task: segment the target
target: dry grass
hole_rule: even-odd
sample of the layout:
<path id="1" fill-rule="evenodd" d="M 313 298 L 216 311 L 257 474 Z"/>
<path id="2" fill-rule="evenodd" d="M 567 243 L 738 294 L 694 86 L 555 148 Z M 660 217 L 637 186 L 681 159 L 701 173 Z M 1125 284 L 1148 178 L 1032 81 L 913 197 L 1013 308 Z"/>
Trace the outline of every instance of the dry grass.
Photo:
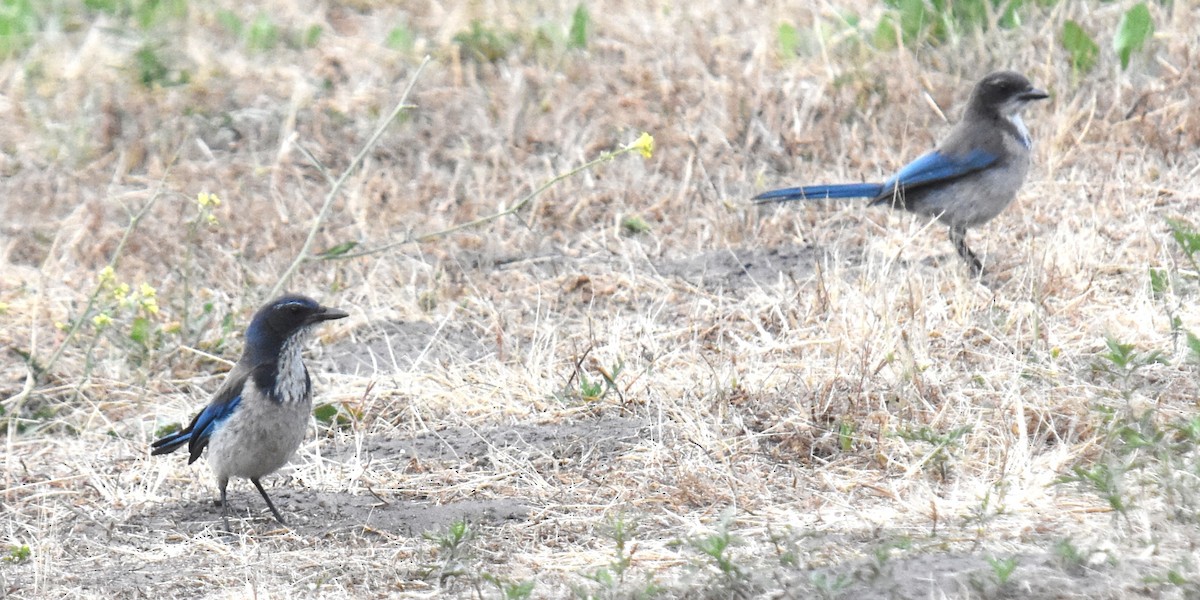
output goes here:
<path id="1" fill-rule="evenodd" d="M 7 420 L 0 499 L 0 597 L 164 596 L 499 596 L 498 585 L 534 580 L 533 597 L 635 597 L 653 582 L 665 597 L 1177 597 L 1198 591 L 1196 456 L 1171 434 L 1139 448 L 1129 432 L 1164 431 L 1195 413 L 1200 375 L 1169 319 L 1200 331 L 1196 276 L 1171 237 L 1165 218 L 1195 218 L 1200 140 L 1195 3 L 1154 8 L 1159 34 L 1128 74 L 1118 74 L 1109 52 L 1093 76 L 1073 78 L 1056 38 L 1065 18 L 1111 33 L 1122 7 L 1069 2 L 1028 16 L 1022 28 L 969 36 L 941 47 L 878 52 L 836 35 L 809 55 L 785 61 L 774 46 L 777 23 L 832 23 L 840 8 L 706 2 L 674 4 L 591 3 L 593 32 L 586 52 L 534 46 L 536 28 L 565 28 L 574 4 L 489 2 L 401 9 L 365 1 L 301 12 L 279 1 L 261 13 L 287 32 L 323 28 L 316 46 L 255 51 L 219 25 L 221 8 L 252 22 L 258 13 L 235 2 L 197 8 L 149 34 L 111 16 L 53 22 L 21 57 L 0 63 L 0 167 L 4 180 L 0 274 L 0 395 Z M 240 328 L 297 253 L 330 186 L 297 145 L 339 173 L 394 103 L 425 52 L 434 57 L 415 87 L 412 112 L 392 126 L 347 185 L 317 237 L 317 250 L 352 240 L 365 250 L 497 212 L 549 178 L 651 131 L 659 147 L 649 161 L 629 155 L 556 185 L 520 214 L 466 232 L 353 259 L 306 262 L 290 287 L 353 313 L 325 329 L 311 353 L 320 398 L 347 411 L 344 426 L 319 424 L 288 472 L 267 485 L 294 527 L 276 528 L 248 484 L 231 488 L 240 534 L 222 538 L 208 470 L 146 453 L 156 429 L 188 418 L 218 384 L 221 362 L 240 351 Z M 953 119 L 973 80 L 993 68 L 1020 68 L 1055 97 L 1027 115 L 1036 143 L 1035 169 L 1015 206 L 970 237 L 994 273 L 982 284 L 969 278 L 937 225 L 851 203 L 758 211 L 745 199 L 771 185 L 881 177 L 932 144 L 949 128 L 931 105 Z M 85 311 L 99 271 L 113 258 L 133 212 L 150 207 L 119 256 L 117 279 L 154 285 L 159 297 L 147 349 L 128 340 L 129 309 L 97 336 Z M 461 53 L 452 38 L 486 15 L 489 25 L 524 37 L 498 64 L 480 64 Z M 146 37 L 190 82 L 148 89 L 136 84 L 132 57 Z M 1107 335 L 1168 359 L 1114 379 L 1097 372 Z M 1096 486 L 1055 484 L 1077 466 L 1110 468 L 1124 508 L 1115 511 Z M 466 518 L 475 537 L 458 548 L 419 535 L 428 528 L 444 538 L 453 519 Z M 218 193 L 217 225 L 197 225 L 196 193 Z M 1152 294 L 1146 273 L 1156 267 L 1178 276 L 1165 298 Z M 381 43 L 401 23 L 416 35 L 411 50 L 391 50 Z M 580 397 L 605 371 L 616 383 L 597 397 Z M 641 216 L 651 230 L 632 236 L 621 226 L 625 216 Z M 629 524 L 621 569 L 614 523 Z M 1018 563 L 1007 583 L 989 558 Z M 83 318 L 73 340 L 59 326 Z M 879 7 L 852 6 L 873 20 Z"/>

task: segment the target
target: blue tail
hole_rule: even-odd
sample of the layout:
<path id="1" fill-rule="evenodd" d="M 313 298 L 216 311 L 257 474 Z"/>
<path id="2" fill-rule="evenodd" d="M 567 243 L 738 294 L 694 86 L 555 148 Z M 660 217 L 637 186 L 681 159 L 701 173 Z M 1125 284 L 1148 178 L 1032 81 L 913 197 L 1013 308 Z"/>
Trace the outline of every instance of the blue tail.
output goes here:
<path id="1" fill-rule="evenodd" d="M 802 200 L 861 198 L 873 198 L 879 195 L 883 189 L 882 184 L 863 183 L 859 184 L 845 184 L 819 185 L 781 189 L 765 192 L 754 197 L 753 201 L 757 203 Z"/>
<path id="2" fill-rule="evenodd" d="M 191 436 L 191 429 L 186 429 L 164 437 L 152 443 L 152 455 L 158 455 L 170 453 L 179 448 L 189 443 Z"/>
<path id="3" fill-rule="evenodd" d="M 187 427 L 177 432 L 163 437 L 151 444 L 152 450 L 151 455 L 160 455 L 170 453 L 187 444 L 189 451 L 189 465 L 198 459 L 215 430 L 231 415 L 240 404 L 243 396 L 239 394 L 231 398 L 223 399 L 219 396 L 196 415 Z"/>

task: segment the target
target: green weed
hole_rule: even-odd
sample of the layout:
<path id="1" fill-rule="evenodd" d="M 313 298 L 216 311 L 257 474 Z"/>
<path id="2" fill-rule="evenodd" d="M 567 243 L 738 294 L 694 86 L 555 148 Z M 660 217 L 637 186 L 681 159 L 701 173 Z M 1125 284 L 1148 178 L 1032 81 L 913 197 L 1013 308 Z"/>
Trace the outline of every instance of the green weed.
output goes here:
<path id="1" fill-rule="evenodd" d="M 866 564 L 864 572 L 865 576 L 860 575 L 861 578 L 869 582 L 875 581 L 885 577 L 891 577 L 891 567 L 890 560 L 895 550 L 908 550 L 911 546 L 911 539 L 903 536 L 895 539 L 888 540 L 872 549 L 871 556 L 871 561 Z"/>
<path id="2" fill-rule="evenodd" d="M 1152 36 L 1154 28 L 1149 10 L 1145 3 L 1139 3 L 1124 13 L 1118 25 L 1113 41 L 1113 48 L 1119 59 L 1122 69 L 1127 69 L 1133 53 L 1142 49 L 1146 41 Z"/>
<path id="3" fill-rule="evenodd" d="M 1118 514 L 1123 514 L 1128 507 L 1123 495 L 1120 472 L 1105 464 L 1097 464 L 1090 466 L 1074 466 L 1071 474 L 1059 478 L 1057 483 L 1079 483 L 1091 488 L 1098 495 Z"/>
<path id="4" fill-rule="evenodd" d="M 456 34 L 453 38 L 453 42 L 459 46 L 466 57 L 481 63 L 495 63 L 506 57 L 510 51 L 514 49 L 517 43 L 517 36 L 511 32 L 507 32 L 491 27 L 476 19 L 471 22 L 469 30 Z"/>
<path id="5" fill-rule="evenodd" d="M 84 0 L 83 4 L 86 8 L 120 18 L 132 18 L 135 24 L 143 30 L 147 30 L 171 23 L 179 23 L 185 21 L 187 17 L 188 3 L 184 0 Z"/>
<path id="6" fill-rule="evenodd" d="M 910 46 L 919 42 L 944 43 L 956 37 L 979 30 L 987 30 L 994 26 L 1013 28 L 1020 24 L 1019 13 L 1024 4 L 1023 0 L 883 0 L 888 9 L 877 26 L 873 37 L 878 47 L 893 48 L 903 43 Z"/>
<path id="7" fill-rule="evenodd" d="M 1064 22 L 1060 37 L 1060 42 L 1068 54 L 1073 73 L 1077 75 L 1088 73 L 1094 68 L 1098 59 L 1100 49 L 1098 45 L 1080 24 L 1068 19 Z"/>
<path id="8" fill-rule="evenodd" d="M 385 46 L 393 50 L 403 52 L 409 52 L 415 47 L 416 41 L 416 34 L 412 29 L 405 25 L 401 25 L 394 28 L 389 32 L 385 42 Z"/>
<path id="9" fill-rule="evenodd" d="M 10 546 L 8 553 L 3 558 L 3 562 L 16 563 L 21 563 L 30 559 L 32 555 L 31 548 L 27 545 Z"/>
<path id="10" fill-rule="evenodd" d="M 536 581 L 516 581 L 482 571 L 477 564 L 478 560 L 473 547 L 479 533 L 464 520 L 455 520 L 442 532 L 422 534 L 424 538 L 434 543 L 431 553 L 438 562 L 427 566 L 426 577 L 436 575 L 439 586 L 444 589 L 452 588 L 452 584 L 457 581 L 470 587 L 474 592 L 475 597 L 482 598 L 485 584 L 492 585 L 504 600 L 519 600 L 531 597 Z"/>
<path id="11" fill-rule="evenodd" d="M 777 29 L 777 44 L 780 55 L 786 58 L 795 57 L 800 44 L 800 36 L 798 30 L 792 25 L 788 23 L 781 23 Z"/>
<path id="12" fill-rule="evenodd" d="M 644 233 L 650 231 L 650 225 L 639 215 L 625 215 L 621 221 L 621 228 L 623 233 L 627 235 L 632 236 Z"/>
<path id="13" fill-rule="evenodd" d="M 741 544 L 741 540 L 733 535 L 731 528 L 733 519 L 731 514 L 726 514 L 721 519 L 716 529 L 707 535 L 689 539 L 686 543 L 709 561 L 715 572 L 706 589 L 713 590 L 720 589 L 734 597 L 745 596 L 750 588 L 748 574 L 736 561 L 732 553 L 733 547 Z"/>
<path id="14" fill-rule="evenodd" d="M 439 561 L 427 571 L 431 575 L 435 575 L 440 586 L 445 587 L 449 580 L 460 577 L 468 577 L 475 572 L 474 564 L 475 558 L 471 545 L 478 533 L 464 520 L 455 520 L 444 531 L 437 533 L 425 533 L 422 537 L 434 543 L 433 555 Z"/>
<path id="15" fill-rule="evenodd" d="M 591 585 L 572 586 L 572 590 L 576 597 L 585 600 L 594 600 L 624 598 L 634 598 L 641 599 L 655 597 L 663 591 L 650 574 L 638 582 L 630 581 L 629 574 L 632 568 L 636 545 L 633 541 L 633 537 L 637 530 L 636 522 L 628 519 L 623 515 L 618 515 L 609 521 L 603 531 L 603 535 L 614 542 L 613 558 L 605 565 L 582 575 Z"/>
<path id="16" fill-rule="evenodd" d="M 985 558 L 991 569 L 986 575 L 982 577 L 976 574 L 971 575 L 968 580 L 970 585 L 984 598 L 1001 597 L 1008 595 L 1007 588 L 1012 575 L 1015 571 L 1018 564 L 1016 557 L 1001 559 L 989 556 Z"/>
<path id="17" fill-rule="evenodd" d="M 6 59 L 22 51 L 31 44 L 39 27 L 38 17 L 34 10 L 31 0 L 0 0 L 0 58 Z"/>
<path id="18" fill-rule="evenodd" d="M 144 87 L 150 89 L 157 87 L 171 87 L 186 84 L 191 78 L 190 71 L 169 62 L 163 44 L 152 42 L 148 42 L 140 47 L 133 55 L 133 65 L 136 80 Z"/>
<path id="19" fill-rule="evenodd" d="M 1011 557 L 1004 559 L 1000 559 L 988 556 L 986 559 L 990 566 L 996 582 L 1000 587 L 1004 587 L 1008 583 L 1018 564 L 1016 557 Z"/>
<path id="20" fill-rule="evenodd" d="M 1200 258 L 1196 255 L 1200 254 L 1200 232 L 1190 223 L 1181 219 L 1167 219 L 1167 223 L 1171 231 L 1172 237 L 1175 241 L 1193 270 L 1193 278 L 1198 277 L 1194 274 L 1200 271 Z"/>
<path id="21" fill-rule="evenodd" d="M 270 19 L 266 14 L 261 13 L 251 22 L 246 34 L 246 43 L 248 48 L 255 51 L 266 52 L 275 48 L 279 38 L 279 29 Z"/>
<path id="22" fill-rule="evenodd" d="M 972 431 L 972 426 L 968 425 L 945 432 L 939 432 L 927 426 L 923 426 L 917 429 L 908 428 L 899 430 L 893 433 L 896 437 L 910 441 L 927 443 L 932 446 L 929 452 L 922 460 L 937 470 L 939 476 L 943 481 L 947 478 L 949 464 L 953 451 L 957 449 L 965 435 Z"/>
<path id="23" fill-rule="evenodd" d="M 1099 353 L 1096 360 L 1092 363 L 1093 372 L 1106 375 L 1111 381 L 1119 382 L 1121 395 L 1126 398 L 1130 398 L 1136 390 L 1134 383 L 1134 377 L 1137 372 L 1151 365 L 1168 363 L 1162 352 L 1158 350 L 1139 352 L 1134 344 L 1128 344 L 1120 342 L 1112 336 L 1107 336 L 1105 342 L 1106 350 Z"/>
<path id="24" fill-rule="evenodd" d="M 834 575 L 830 573 L 822 571 L 817 571 L 809 574 L 809 581 L 812 585 L 820 598 L 836 598 L 841 597 L 843 593 L 853 582 L 851 578 L 844 574 L 840 574 Z"/>
<path id="25" fill-rule="evenodd" d="M 567 47 L 571 49 L 586 49 L 588 42 L 588 33 L 590 26 L 590 15 L 585 4 L 580 3 L 572 15 L 571 23 L 567 40 Z"/>
<path id="26" fill-rule="evenodd" d="M 362 411 L 344 402 L 326 403 L 317 404 L 313 409 L 313 416 L 318 422 L 331 428 L 340 429 L 349 429 L 362 420 Z"/>
<path id="27" fill-rule="evenodd" d="M 484 581 L 493 585 L 499 593 L 501 598 L 505 600 L 522 600 L 531 597 L 536 584 L 536 580 L 517 581 L 487 573 L 483 573 L 481 577 Z"/>

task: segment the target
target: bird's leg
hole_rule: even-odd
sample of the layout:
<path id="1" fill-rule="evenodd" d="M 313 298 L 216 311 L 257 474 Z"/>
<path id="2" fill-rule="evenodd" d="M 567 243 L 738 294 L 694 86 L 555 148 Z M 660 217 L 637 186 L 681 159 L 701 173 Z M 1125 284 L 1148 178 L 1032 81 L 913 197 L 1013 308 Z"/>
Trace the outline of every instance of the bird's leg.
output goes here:
<path id="1" fill-rule="evenodd" d="M 268 506 L 279 523 L 283 525 L 287 524 L 268 496 L 260 482 L 257 478 L 252 478 L 251 481 L 260 493 Z"/>
<path id="2" fill-rule="evenodd" d="M 220 496 L 219 504 L 223 507 L 223 519 L 224 527 L 227 532 L 231 531 L 228 518 L 229 512 L 227 498 L 227 492 L 228 478 L 222 478 L 219 480 Z"/>
<path id="3" fill-rule="evenodd" d="M 973 276 L 977 277 L 982 274 L 982 263 L 968 246 L 965 241 L 966 229 L 963 227 L 952 226 L 949 232 L 949 236 L 959 256 L 968 263 Z"/>

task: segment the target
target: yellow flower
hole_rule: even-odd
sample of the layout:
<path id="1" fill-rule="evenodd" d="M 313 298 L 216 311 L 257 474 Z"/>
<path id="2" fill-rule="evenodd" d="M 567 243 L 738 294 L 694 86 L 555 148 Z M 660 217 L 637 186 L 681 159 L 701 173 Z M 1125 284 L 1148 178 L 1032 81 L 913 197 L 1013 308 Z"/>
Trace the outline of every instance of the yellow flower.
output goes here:
<path id="1" fill-rule="evenodd" d="M 148 297 L 143 297 L 140 302 L 141 307 L 147 312 L 151 314 L 157 314 L 159 310 L 156 299 L 152 296 Z"/>
<path id="2" fill-rule="evenodd" d="M 4 302 L 0 302 L 0 314 L 6 314 L 9 310 L 10 306 L 8 303 Z"/>
<path id="3" fill-rule="evenodd" d="M 109 315 L 102 313 L 96 315 L 92 318 L 92 322 L 95 327 L 99 329 L 105 328 L 112 323 L 112 319 Z"/>
<path id="4" fill-rule="evenodd" d="M 119 301 L 125 300 L 129 294 L 130 290 L 129 284 L 123 282 L 113 287 L 112 294 L 113 298 Z"/>
<path id="5" fill-rule="evenodd" d="M 98 280 L 100 284 L 106 286 L 116 281 L 115 271 L 111 265 L 107 265 L 98 273 Z"/>
<path id="6" fill-rule="evenodd" d="M 211 226 L 214 226 L 218 224 L 218 220 L 216 216 L 210 213 L 204 216 L 206 223 Z"/>
<path id="7" fill-rule="evenodd" d="M 146 283 L 142 283 L 139 287 L 140 295 L 144 298 L 156 298 L 156 289 L 152 286 Z"/>
<path id="8" fill-rule="evenodd" d="M 654 138 L 648 132 L 642 132 L 638 139 L 628 146 L 627 149 L 637 150 L 645 158 L 651 158 L 654 150 Z"/>
<path id="9" fill-rule="evenodd" d="M 211 206 L 215 207 L 220 206 L 221 202 L 220 198 L 215 194 L 211 194 L 204 192 L 198 194 L 197 200 L 199 207 L 204 208 Z"/>

